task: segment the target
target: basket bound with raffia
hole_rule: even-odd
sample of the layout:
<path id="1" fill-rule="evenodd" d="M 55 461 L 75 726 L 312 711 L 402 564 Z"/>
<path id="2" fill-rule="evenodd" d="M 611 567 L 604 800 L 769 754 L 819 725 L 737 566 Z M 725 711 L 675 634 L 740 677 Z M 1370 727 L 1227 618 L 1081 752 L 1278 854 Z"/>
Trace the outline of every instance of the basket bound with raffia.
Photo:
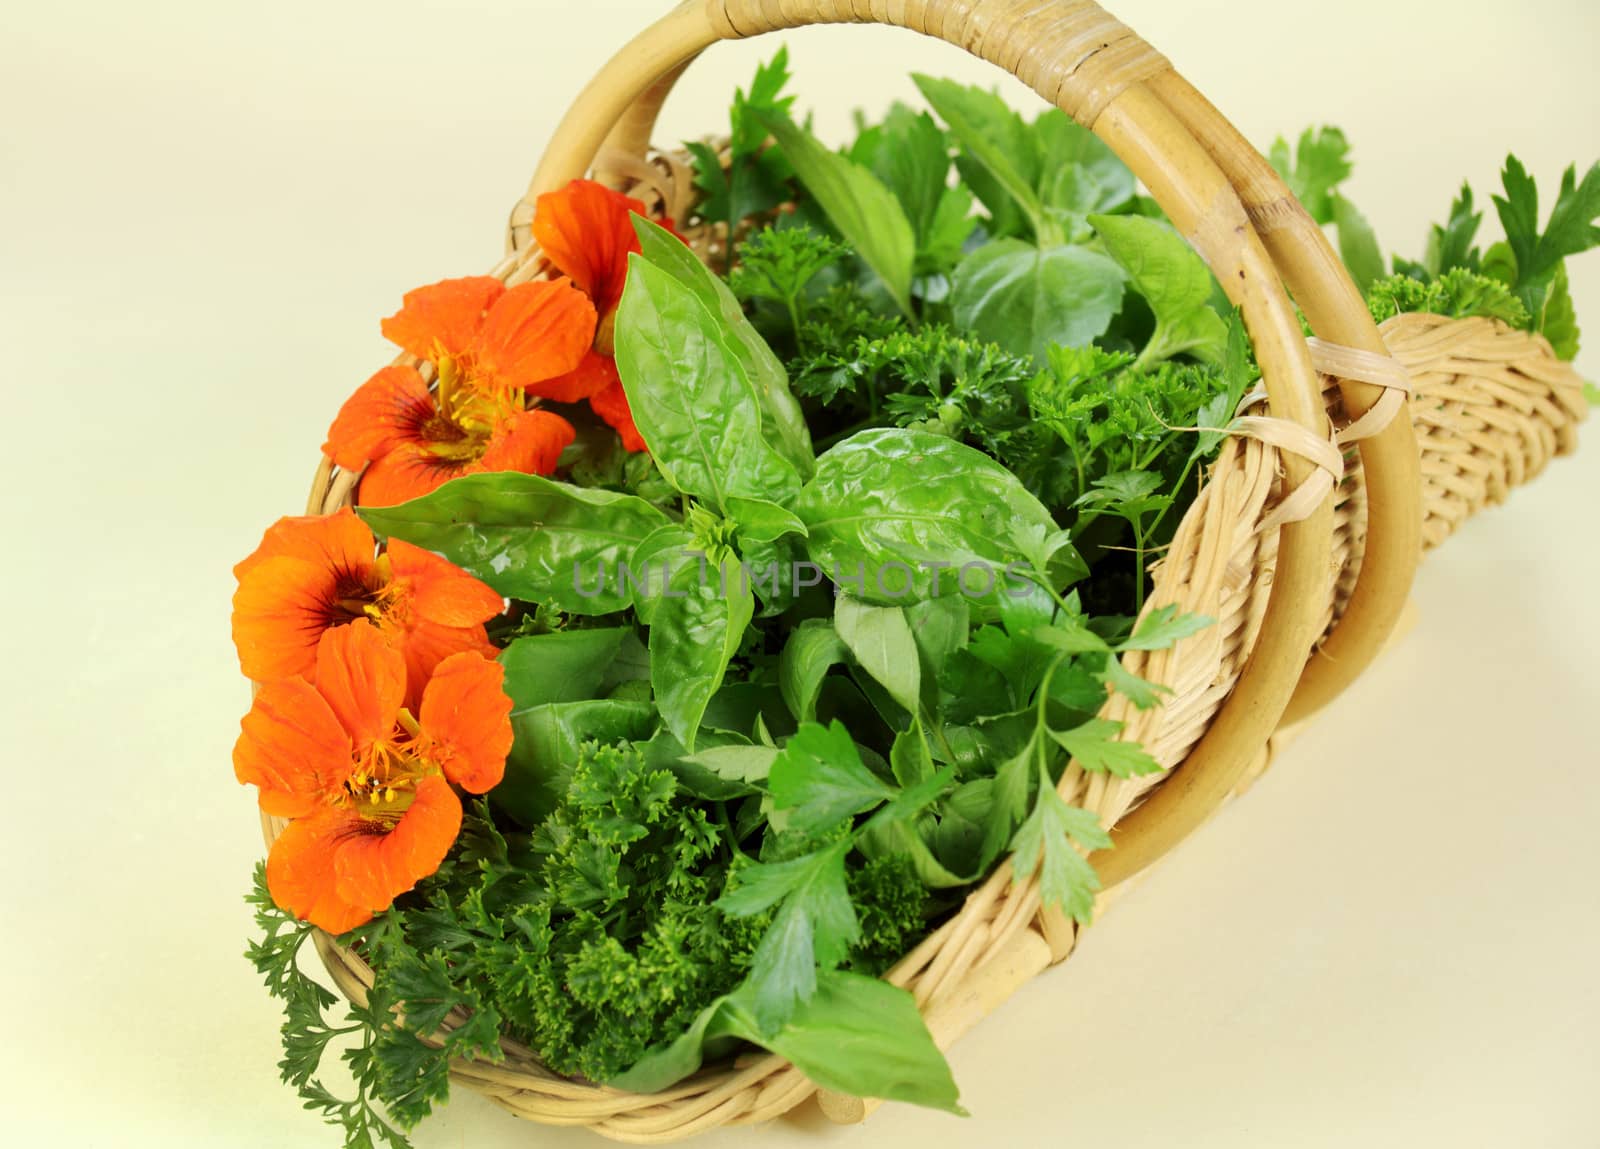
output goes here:
<path id="1" fill-rule="evenodd" d="M 1307 718 L 1346 687 L 1385 645 L 1403 612 L 1418 559 L 1471 515 L 1537 474 L 1552 456 L 1571 450 L 1586 408 L 1581 381 L 1544 340 L 1491 321 L 1404 313 L 1379 327 L 1318 226 L 1241 135 L 1150 46 L 1094 4 L 1077 0 L 687 0 L 629 43 L 576 98 L 510 220 L 507 253 L 491 272 L 509 286 L 548 275 L 530 228 L 537 197 L 585 175 L 625 191 L 674 223 L 704 259 L 723 241 L 692 223 L 696 193 L 683 158 L 649 147 L 657 112 L 681 72 L 710 45 L 811 24 L 889 24 L 950 42 L 1012 74 L 1101 138 L 1127 164 L 1210 267 L 1247 325 L 1264 376 L 1157 568 L 1147 613 L 1171 607 L 1219 620 L 1167 650 L 1130 655 L 1129 670 L 1172 691 L 1164 706 L 1139 711 L 1115 697 L 1105 711 L 1164 768 L 1161 773 L 1124 780 L 1068 767 L 1058 790 L 1110 828 L 1115 848 L 1092 857 L 1108 896 L 1200 825 L 1269 760 L 1278 732 Z M 451 1077 L 531 1121 L 588 1126 L 611 1138 L 649 1143 L 776 1117 L 818 1093 L 806 1076 L 774 1054 L 709 1066 L 661 1094 L 635 1094 L 557 1075 L 508 1038 L 503 1062 L 458 1061 Z M 946 1046 L 1024 983 L 1073 952 L 1078 926 L 1042 904 L 1036 879 L 1015 883 L 1004 865 L 885 976 L 913 994 L 938 1044 Z M 343 993 L 361 1001 L 374 975 L 359 954 L 320 934 L 317 948 Z M 326 515 L 351 504 L 362 476 L 321 460 L 307 512 Z M 824 1093 L 821 1106 L 835 1120 L 860 1120 L 872 1103 Z M 269 844 L 286 823 L 269 815 L 263 822 Z M 1316 337 L 1305 338 L 1296 305 Z"/>

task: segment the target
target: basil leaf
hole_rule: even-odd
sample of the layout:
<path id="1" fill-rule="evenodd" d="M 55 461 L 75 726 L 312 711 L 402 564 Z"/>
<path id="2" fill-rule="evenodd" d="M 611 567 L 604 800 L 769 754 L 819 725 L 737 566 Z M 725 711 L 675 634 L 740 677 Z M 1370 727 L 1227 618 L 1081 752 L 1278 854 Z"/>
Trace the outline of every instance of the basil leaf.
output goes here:
<path id="1" fill-rule="evenodd" d="M 651 683 L 663 721 L 690 753 L 706 709 L 718 688 L 754 614 L 754 601 L 737 562 L 726 556 L 718 563 L 684 564 L 672 573 L 669 593 L 657 601 L 650 626 Z"/>
<path id="2" fill-rule="evenodd" d="M 589 700 L 543 704 L 510 715 L 514 738 L 502 782 L 491 791 L 491 801 L 525 826 L 537 826 L 558 804 L 566 793 L 580 745 L 590 739 L 607 743 L 648 739 L 656 724 L 655 708 L 644 701 Z"/>
<path id="3" fill-rule="evenodd" d="M 673 588 L 673 581 L 685 567 L 699 571 L 706 562 L 703 552 L 699 551 L 693 535 L 684 527 L 670 522 L 647 535 L 634 549 L 627 562 L 625 572 L 619 572 L 619 588 L 627 590 L 639 620 L 647 626 L 652 625 L 658 605 L 664 599 L 682 594 Z"/>
<path id="4" fill-rule="evenodd" d="M 589 699 L 597 693 L 620 649 L 624 638 L 633 632 L 628 628 L 593 628 L 515 638 L 498 656 L 504 671 L 503 691 L 511 698 L 514 710 L 523 710 L 541 704 Z"/>
<path id="5" fill-rule="evenodd" d="M 779 657 L 778 674 L 779 686 L 786 704 L 797 721 L 806 722 L 814 720 L 817 699 L 825 676 L 832 667 L 842 662 L 848 652 L 832 624 L 825 620 L 808 618 L 792 631 Z"/>
<path id="6" fill-rule="evenodd" d="M 690 288 L 636 254 L 632 259 L 616 327 L 616 362 L 636 425 L 664 478 L 680 491 L 703 498 L 726 515 L 728 496 L 739 495 L 787 503 L 801 484 L 799 474 L 761 435 L 762 415 L 755 391 L 726 332 Z"/>
<path id="7" fill-rule="evenodd" d="M 768 500 L 730 496 L 728 510 L 729 516 L 736 524 L 741 541 L 769 543 L 790 534 L 806 535 L 806 525 L 791 511 Z"/>
<path id="8" fill-rule="evenodd" d="M 1018 355 L 1031 356 L 1043 364 L 1048 346 L 1078 347 L 1086 345 L 1105 332 L 1122 305 L 1124 273 L 1106 256 L 1079 246 L 1038 247 L 1016 239 L 1000 239 L 980 247 L 956 268 L 952 281 L 951 305 L 956 326 Z"/>
<path id="9" fill-rule="evenodd" d="M 507 597 L 547 604 L 576 615 L 609 614 L 626 608 L 631 598 L 616 585 L 618 571 L 640 541 L 670 520 L 661 511 L 638 497 L 616 492 L 575 487 L 539 476 L 509 471 L 462 476 L 421 497 L 393 507 L 358 508 L 358 513 L 378 535 L 404 540 L 439 554 Z"/>
<path id="10" fill-rule="evenodd" d="M 841 235 L 882 280 L 902 312 L 911 317 L 910 291 L 916 246 L 912 227 L 898 201 L 875 175 L 828 148 L 784 116 L 762 113 L 761 119 L 792 164 L 799 179 L 814 196 Z"/>
<path id="11" fill-rule="evenodd" d="M 836 602 L 834 623 L 837 633 L 865 671 L 888 692 L 891 697 L 914 716 L 918 710 L 921 685 L 918 649 L 910 627 L 900 607 L 870 605 L 848 595 L 840 595 Z"/>
<path id="12" fill-rule="evenodd" d="M 816 474 L 793 505 L 808 529 L 807 552 L 826 571 L 850 582 L 857 595 L 869 601 L 923 599 L 960 592 L 977 601 L 991 601 L 1005 590 L 1007 568 L 1025 566 L 1026 549 L 1017 536 L 1033 527 L 1050 534 L 1058 530 L 1048 512 L 1011 472 L 979 451 L 945 437 L 910 429 L 886 428 L 857 433 L 820 457 Z M 904 579 L 910 582 L 910 595 L 887 594 L 877 584 L 893 582 L 894 591 Z"/>
<path id="13" fill-rule="evenodd" d="M 680 239 L 653 222 L 635 214 L 633 221 L 644 258 L 692 291 L 706 309 L 718 319 L 757 394 L 763 412 L 762 431 L 768 442 L 794 466 L 803 478 L 808 478 L 814 466 L 814 453 L 805 416 L 790 389 L 784 365 L 744 314 L 743 308 L 724 280 L 709 270 Z"/>
<path id="14" fill-rule="evenodd" d="M 971 613 L 969 600 L 960 594 L 922 601 L 906 607 L 904 613 L 925 666 L 932 673 L 927 677 L 936 678 L 942 674 L 949 657 L 966 646 L 969 636 Z M 1028 594 L 1043 596 L 1044 592 L 1031 583 L 1022 583 Z M 1010 592 L 999 595 L 1002 605 L 1012 598 Z"/>
<path id="15" fill-rule="evenodd" d="M 1228 341 L 1228 325 L 1210 305 L 1214 290 L 1214 279 L 1201 257 L 1165 223 L 1138 216 L 1095 216 L 1089 218 L 1113 258 L 1128 272 L 1135 290 L 1145 298 L 1157 320 L 1154 332 L 1135 364 L 1136 368 L 1186 352 L 1213 365 L 1220 362 Z"/>

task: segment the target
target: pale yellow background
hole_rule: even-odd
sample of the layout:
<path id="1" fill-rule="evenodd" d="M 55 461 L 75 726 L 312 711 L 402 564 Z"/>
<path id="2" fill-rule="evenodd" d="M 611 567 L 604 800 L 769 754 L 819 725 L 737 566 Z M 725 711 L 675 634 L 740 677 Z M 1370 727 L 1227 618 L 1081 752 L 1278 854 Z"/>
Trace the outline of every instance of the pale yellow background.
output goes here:
<path id="1" fill-rule="evenodd" d="M 239 896 L 260 849 L 250 795 L 232 781 L 228 755 L 246 697 L 226 635 L 231 566 L 277 514 L 299 511 L 327 422 L 346 394 L 389 356 L 376 327 L 409 286 L 485 269 L 500 252 L 501 226 L 568 96 L 657 2 L 11 3 L 0 10 L 0 499 L 5 659 L 0 660 L 0 1017 L 0 1142 L 11 1145 L 313 1147 L 338 1144 L 275 1080 L 276 1013 L 240 956 L 249 920 Z M 1505 1146 L 1586 1149 L 1600 1143 L 1600 752 L 1596 748 L 1600 453 L 1593 445 L 1454 539 L 1421 575 L 1422 626 L 1331 711 L 1267 780 L 1110 913 L 1070 964 L 1030 986 L 953 1052 L 971 1121 L 891 1107 L 857 1130 L 778 1127 L 716 1136 L 707 1146 Z M 1549 190 L 1565 162 L 1600 156 L 1600 16 L 1593 1 L 1125 0 L 1115 6 L 1260 143 L 1318 120 L 1346 128 L 1360 163 L 1350 189 L 1388 245 L 1412 254 L 1464 175 L 1486 194 L 1505 149 L 1515 146 Z M 849 107 L 908 95 L 910 67 L 986 79 L 985 67 L 905 33 L 840 28 L 790 37 L 800 86 L 825 132 L 842 132 Z M 419 1147 L 599 1144 L 584 1131 L 535 1129 L 464 1094 L 416 1135 Z M 716 50 L 670 109 L 667 140 L 716 128 L 733 81 L 748 77 L 757 48 Z M 1600 255 L 1574 269 L 1574 291 L 1593 344 L 1579 365 L 1600 372 Z"/>

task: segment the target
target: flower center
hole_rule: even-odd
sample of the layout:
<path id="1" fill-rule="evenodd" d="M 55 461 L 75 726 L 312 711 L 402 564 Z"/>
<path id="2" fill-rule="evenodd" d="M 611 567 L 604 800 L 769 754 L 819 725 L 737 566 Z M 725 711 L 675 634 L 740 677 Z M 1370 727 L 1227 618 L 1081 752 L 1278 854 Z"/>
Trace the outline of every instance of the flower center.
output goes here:
<path id="1" fill-rule="evenodd" d="M 328 627 L 339 626 L 364 618 L 381 627 L 388 623 L 404 623 L 405 603 L 403 589 L 393 581 L 390 560 L 386 553 L 376 559 L 372 573 L 363 576 L 347 571 L 341 572 L 328 607 Z"/>
<path id="2" fill-rule="evenodd" d="M 435 772 L 438 767 L 418 753 L 419 725 L 407 709 L 401 709 L 398 721 L 401 729 L 394 738 L 374 742 L 359 755 L 355 772 L 343 783 L 342 791 L 333 796 L 336 804 L 345 805 L 366 820 L 383 823 L 386 830 L 399 822 L 414 800 L 417 782 Z"/>
<path id="3" fill-rule="evenodd" d="M 477 372 L 470 358 L 453 356 L 437 351 L 438 382 L 435 395 L 438 412 L 422 426 L 421 431 L 431 453 L 442 460 L 459 463 L 475 461 L 484 454 L 493 432 L 510 414 L 521 406 L 519 393 L 497 385 Z"/>

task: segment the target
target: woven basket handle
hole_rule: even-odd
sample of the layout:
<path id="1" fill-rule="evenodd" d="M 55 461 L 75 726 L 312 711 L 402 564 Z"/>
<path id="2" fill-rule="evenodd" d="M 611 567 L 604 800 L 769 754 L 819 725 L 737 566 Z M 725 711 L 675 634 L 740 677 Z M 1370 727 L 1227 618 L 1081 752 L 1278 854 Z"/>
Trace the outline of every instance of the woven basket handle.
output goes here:
<path id="1" fill-rule="evenodd" d="M 1087 0 L 687 0 L 624 47 L 582 92 L 561 122 L 513 219 L 513 246 L 519 246 L 537 196 L 586 174 L 606 143 L 642 154 L 662 101 L 682 71 L 710 44 L 823 23 L 874 23 L 902 27 L 939 38 L 1003 68 L 1098 135 L 1129 167 L 1210 266 L 1251 332 L 1273 414 L 1323 438 L 1328 426 L 1320 386 L 1285 283 L 1324 339 L 1379 353 L 1384 350 L 1365 305 L 1320 231 L 1256 152 L 1138 36 Z M 1408 419 L 1398 419 L 1361 446 L 1369 493 L 1368 545 L 1359 583 L 1342 622 L 1307 667 L 1327 603 L 1332 515 L 1330 499 L 1306 518 L 1281 527 L 1277 568 L 1259 643 L 1208 732 L 1169 779 L 1112 830 L 1115 848 L 1092 859 L 1107 886 L 1136 873 L 1180 841 L 1224 802 L 1291 704 L 1308 711 L 1335 694 L 1363 668 L 1385 640 L 1405 603 L 1419 550 L 1420 490 L 1415 442 Z M 1375 386 L 1349 383 L 1344 396 L 1352 418 L 1364 412 L 1383 392 Z M 1285 453 L 1281 464 L 1290 490 L 1312 478 L 1313 463 Z"/>

